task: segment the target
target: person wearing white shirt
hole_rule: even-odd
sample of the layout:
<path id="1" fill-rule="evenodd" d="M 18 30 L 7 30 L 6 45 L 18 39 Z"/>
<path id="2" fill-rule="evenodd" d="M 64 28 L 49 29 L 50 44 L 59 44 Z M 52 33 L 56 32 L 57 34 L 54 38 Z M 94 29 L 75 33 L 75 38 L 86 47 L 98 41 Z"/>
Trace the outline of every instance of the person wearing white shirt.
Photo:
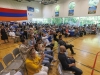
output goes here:
<path id="1" fill-rule="evenodd" d="M 51 44 L 48 39 L 48 35 L 47 37 L 43 32 L 42 37 L 43 42 L 46 44 L 46 47 L 50 47 L 52 51 L 54 44 Z"/>
<path id="2" fill-rule="evenodd" d="M 19 37 L 14 34 L 16 33 L 12 31 L 12 30 L 10 30 L 9 35 L 14 41 L 14 43 L 18 42 L 19 41 Z"/>

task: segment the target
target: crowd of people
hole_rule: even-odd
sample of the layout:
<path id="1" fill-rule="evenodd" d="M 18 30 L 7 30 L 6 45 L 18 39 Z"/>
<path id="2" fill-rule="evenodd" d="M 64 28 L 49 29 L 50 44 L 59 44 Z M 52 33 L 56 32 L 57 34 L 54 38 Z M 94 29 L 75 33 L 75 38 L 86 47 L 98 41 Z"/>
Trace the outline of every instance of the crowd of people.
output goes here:
<path id="1" fill-rule="evenodd" d="M 35 24 L 35 25 L 31 23 L 29 24 L 30 23 L 26 23 L 26 25 L 23 25 L 19 23 L 14 22 L 16 23 L 12 24 L 7 25 L 6 23 L 6 25 L 4 24 L 0 26 L 1 32 L 1 36 L 2 34 L 1 39 L 4 40 L 4 43 L 9 42 L 8 37 L 9 36 L 14 39 L 14 43 L 18 42 L 19 40 L 23 38 L 28 39 L 29 39 L 30 35 L 31 34 L 35 36 L 36 37 L 40 37 L 43 35 L 40 33 L 44 32 L 43 33 L 47 32 L 47 33 L 49 32 L 52 37 L 53 35 L 55 41 L 56 40 L 57 42 L 56 35 L 56 34 L 60 32 L 61 33 L 64 35 L 65 35 L 65 37 L 71 36 L 78 37 L 78 36 L 82 37 L 83 35 L 90 34 L 97 34 L 95 33 L 100 32 L 100 28 L 98 27 L 96 27 L 98 26 L 94 24 L 90 26 L 91 25 L 85 26 L 86 25 L 82 26 L 78 26 L 70 25 L 72 26 L 68 25 L 60 25 L 62 26 L 48 25 L 49 24 L 45 25 L 39 25 Z"/>
<path id="2" fill-rule="evenodd" d="M 88 26 L 80 26 L 80 27 L 64 25 L 63 26 L 47 25 L 42 25 L 40 26 L 36 25 L 29 23 L 31 24 L 21 25 L 20 23 L 16 23 L 11 25 L 6 25 L 2 24 L 0 27 L 1 27 L 0 32 L 1 30 L 1 40 L 4 40 L 4 44 L 5 43 L 9 42 L 8 36 L 9 37 L 13 38 L 15 44 L 16 43 L 20 41 L 21 41 L 21 46 L 20 44 L 19 49 L 23 57 L 24 62 L 25 60 L 26 67 L 28 74 L 29 75 L 48 75 L 48 70 L 49 70 L 51 66 L 53 66 L 52 62 L 56 62 L 56 58 L 55 60 L 53 51 L 54 43 L 51 41 L 53 40 L 57 41 L 60 47 L 60 51 L 58 55 L 58 60 L 59 58 L 61 65 L 62 63 L 62 68 L 65 70 L 70 70 L 76 73 L 74 74 L 77 75 L 82 75 L 82 70 L 76 67 L 75 63 L 75 59 L 73 57 L 69 57 L 64 54 L 65 51 L 69 48 L 71 52 L 71 54 L 76 54 L 73 49 L 74 45 L 70 44 L 62 39 L 62 35 L 64 35 L 66 37 L 71 37 L 69 36 L 78 37 L 83 37 L 81 36 L 88 34 L 86 33 L 92 34 L 96 34 L 97 30 L 97 26 L 96 25 Z M 60 38 L 57 38 L 58 34 L 60 34 L 59 37 Z M 72 31 L 73 33 L 73 34 L 71 33 Z"/>

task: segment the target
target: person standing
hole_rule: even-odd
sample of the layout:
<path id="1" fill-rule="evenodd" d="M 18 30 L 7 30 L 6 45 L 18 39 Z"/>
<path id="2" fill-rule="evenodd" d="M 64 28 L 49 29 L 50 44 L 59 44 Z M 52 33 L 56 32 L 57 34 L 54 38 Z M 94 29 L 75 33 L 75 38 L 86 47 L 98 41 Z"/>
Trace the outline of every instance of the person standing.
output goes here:
<path id="1" fill-rule="evenodd" d="M 1 31 L 1 40 L 4 40 L 4 43 L 6 43 L 6 41 L 9 42 L 7 33 L 3 25 L 2 24 Z"/>

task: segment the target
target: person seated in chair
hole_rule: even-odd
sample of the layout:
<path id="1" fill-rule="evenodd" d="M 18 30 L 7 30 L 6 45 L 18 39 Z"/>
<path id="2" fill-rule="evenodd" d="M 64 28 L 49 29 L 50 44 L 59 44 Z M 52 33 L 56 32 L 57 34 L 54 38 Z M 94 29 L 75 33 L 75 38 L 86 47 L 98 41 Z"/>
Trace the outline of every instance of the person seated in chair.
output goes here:
<path id="1" fill-rule="evenodd" d="M 21 41 L 22 43 L 19 47 L 19 49 L 23 58 L 23 60 L 25 60 L 27 55 L 27 51 L 28 53 L 29 51 L 30 50 L 34 47 L 32 46 L 29 47 L 27 41 L 23 39 Z"/>
<path id="2" fill-rule="evenodd" d="M 43 33 L 42 35 L 42 39 L 45 44 L 46 42 L 46 47 L 52 48 L 50 49 L 53 50 L 54 44 L 50 42 L 49 43 L 48 36 Z M 48 35 L 49 35 L 49 34 L 48 33 Z"/>
<path id="3" fill-rule="evenodd" d="M 74 35 L 75 37 L 79 37 L 80 35 L 78 28 L 76 28 L 75 31 Z"/>
<path id="4" fill-rule="evenodd" d="M 66 28 L 65 33 L 65 37 L 68 37 L 70 35 L 69 30 L 70 29 Z"/>
<path id="5" fill-rule="evenodd" d="M 71 52 L 71 54 L 77 54 L 75 53 L 74 52 L 73 48 L 74 46 L 70 44 L 66 44 L 69 43 L 62 40 L 62 35 L 59 35 L 59 41 L 58 42 L 60 46 L 62 45 L 66 47 L 67 50 L 69 48 Z"/>
<path id="6" fill-rule="evenodd" d="M 86 32 L 85 28 L 82 28 L 82 31 L 85 36 L 86 34 Z"/>
<path id="7" fill-rule="evenodd" d="M 53 33 L 54 42 L 55 41 L 57 41 L 58 43 L 57 34 L 55 30 Z"/>
<path id="8" fill-rule="evenodd" d="M 16 36 L 15 32 L 11 29 L 9 33 L 9 35 L 14 41 L 14 43 L 19 42 L 19 38 L 20 37 Z"/>
<path id="9" fill-rule="evenodd" d="M 46 49 L 44 44 L 43 44 L 41 39 L 38 39 L 37 42 L 37 46 L 35 46 L 37 51 L 39 52 L 43 51 L 42 52 L 46 55 L 44 56 L 50 59 L 50 63 L 52 61 L 56 61 L 56 59 L 54 59 L 53 55 L 53 51 L 49 49 Z"/>
<path id="10" fill-rule="evenodd" d="M 26 66 L 26 67 L 28 74 L 29 75 L 49 75 L 47 74 L 48 70 L 48 67 L 44 66 L 41 65 L 43 60 L 45 56 L 44 54 L 40 56 L 42 57 L 40 58 L 37 54 L 36 56 L 36 51 L 33 49 L 32 49 L 28 52 L 27 57 L 25 62 Z"/>
<path id="11" fill-rule="evenodd" d="M 30 35 L 30 39 L 28 41 L 28 45 L 31 47 L 35 45 L 36 43 L 35 37 L 32 35 Z"/>
<path id="12" fill-rule="evenodd" d="M 59 59 L 62 66 L 62 69 L 66 71 L 67 70 L 75 72 L 75 75 L 82 75 L 82 70 L 76 67 L 75 60 L 73 57 L 70 57 L 66 56 L 65 51 L 66 53 L 66 49 L 65 46 L 60 46 L 60 51 L 58 55 L 58 59 Z"/>

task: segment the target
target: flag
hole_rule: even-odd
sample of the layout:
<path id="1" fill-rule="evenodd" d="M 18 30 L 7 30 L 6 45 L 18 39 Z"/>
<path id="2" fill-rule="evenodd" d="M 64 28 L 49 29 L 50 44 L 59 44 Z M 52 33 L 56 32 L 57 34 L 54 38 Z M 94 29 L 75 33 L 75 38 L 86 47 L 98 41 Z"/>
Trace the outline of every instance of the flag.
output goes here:
<path id="1" fill-rule="evenodd" d="M 20 10 L 16 9 L 2 8 L 0 6 L 0 21 L 14 21 L 27 20 L 27 10 Z"/>

